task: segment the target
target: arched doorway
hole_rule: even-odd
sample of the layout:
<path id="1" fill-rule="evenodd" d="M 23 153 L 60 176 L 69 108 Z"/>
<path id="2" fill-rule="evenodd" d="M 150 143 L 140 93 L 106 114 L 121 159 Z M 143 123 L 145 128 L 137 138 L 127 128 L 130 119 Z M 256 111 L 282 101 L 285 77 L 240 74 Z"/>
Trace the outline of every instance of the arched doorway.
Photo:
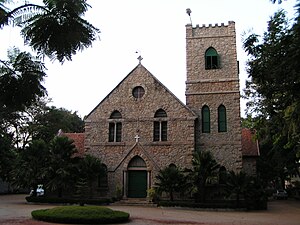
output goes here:
<path id="1" fill-rule="evenodd" d="M 128 197 L 131 198 L 145 198 L 147 195 L 147 173 L 146 164 L 144 160 L 140 157 L 138 156 L 134 156 L 131 160 L 128 165 Z"/>

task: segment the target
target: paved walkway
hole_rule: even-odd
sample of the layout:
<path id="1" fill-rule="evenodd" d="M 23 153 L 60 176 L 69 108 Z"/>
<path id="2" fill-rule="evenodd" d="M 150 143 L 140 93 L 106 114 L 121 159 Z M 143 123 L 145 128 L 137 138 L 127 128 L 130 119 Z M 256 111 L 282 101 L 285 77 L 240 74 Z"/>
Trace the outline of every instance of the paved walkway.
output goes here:
<path id="1" fill-rule="evenodd" d="M 131 222 L 125 224 L 136 225 L 193 225 L 197 224 L 202 225 L 300 225 L 300 201 L 286 200 L 274 201 L 269 202 L 269 206 L 267 211 L 241 212 L 229 211 L 195 210 L 191 209 L 175 208 L 135 207 L 137 206 L 108 206 L 113 209 L 124 211 L 130 213 Z M 25 195 L 0 195 L 0 225 L 7 225 L 15 224 L 24 225 L 53 225 L 53 223 L 48 223 L 31 220 L 31 210 L 55 207 L 55 205 L 42 205 L 29 204 L 24 200 Z"/>

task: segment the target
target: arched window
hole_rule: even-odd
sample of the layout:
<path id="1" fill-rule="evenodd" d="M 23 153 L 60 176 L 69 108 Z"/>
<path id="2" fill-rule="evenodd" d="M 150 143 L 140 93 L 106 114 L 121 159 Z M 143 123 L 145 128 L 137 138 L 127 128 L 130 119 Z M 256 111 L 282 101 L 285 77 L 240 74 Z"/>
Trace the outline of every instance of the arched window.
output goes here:
<path id="1" fill-rule="evenodd" d="M 205 69 L 218 69 L 219 67 L 219 57 L 217 51 L 212 47 L 211 47 L 207 49 L 205 53 Z"/>
<path id="2" fill-rule="evenodd" d="M 153 136 L 153 140 L 156 141 L 167 141 L 167 113 L 162 109 L 158 109 L 160 110 L 157 110 L 154 116 L 154 123 Z"/>
<path id="3" fill-rule="evenodd" d="M 121 113 L 119 111 L 115 110 L 111 115 L 110 117 L 109 128 L 109 142 L 121 142 L 122 132 L 122 124 L 120 120 L 122 117 Z"/>
<path id="4" fill-rule="evenodd" d="M 220 166 L 219 173 L 219 184 L 226 184 L 226 178 L 227 174 L 226 169 L 223 165 L 221 168 Z"/>
<path id="5" fill-rule="evenodd" d="M 226 109 L 224 105 L 220 105 L 218 108 L 218 132 L 227 132 L 227 124 Z"/>
<path id="6" fill-rule="evenodd" d="M 111 114 L 110 119 L 121 119 L 122 117 L 121 113 L 117 110 L 116 110 Z"/>
<path id="7" fill-rule="evenodd" d="M 101 188 L 106 189 L 108 186 L 108 181 L 107 170 L 107 166 L 104 164 L 102 164 L 103 169 L 103 173 L 101 173 L 98 177 L 98 187 Z"/>
<path id="8" fill-rule="evenodd" d="M 177 168 L 175 164 L 171 163 L 169 166 L 169 168 L 173 168 L 176 169 Z"/>
<path id="9" fill-rule="evenodd" d="M 210 111 L 209 107 L 205 105 L 205 106 L 202 107 L 202 133 L 210 133 Z"/>
<path id="10" fill-rule="evenodd" d="M 162 109 L 158 109 L 160 110 L 157 110 L 154 116 L 156 118 L 160 118 L 167 117 L 167 116 L 166 112 Z"/>
<path id="11" fill-rule="evenodd" d="M 134 156 L 130 161 L 128 165 L 128 168 L 146 168 L 146 164 L 144 160 L 139 156 Z"/>

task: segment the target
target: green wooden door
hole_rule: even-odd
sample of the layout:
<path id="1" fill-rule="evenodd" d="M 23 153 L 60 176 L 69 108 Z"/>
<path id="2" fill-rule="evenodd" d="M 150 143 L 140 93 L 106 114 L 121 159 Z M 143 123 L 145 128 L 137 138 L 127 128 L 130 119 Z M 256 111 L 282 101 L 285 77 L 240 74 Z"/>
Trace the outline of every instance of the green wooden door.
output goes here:
<path id="1" fill-rule="evenodd" d="M 139 171 L 141 170 L 136 171 L 132 170 L 134 171 L 128 171 L 128 197 L 133 198 L 145 198 L 147 195 L 147 171 Z"/>

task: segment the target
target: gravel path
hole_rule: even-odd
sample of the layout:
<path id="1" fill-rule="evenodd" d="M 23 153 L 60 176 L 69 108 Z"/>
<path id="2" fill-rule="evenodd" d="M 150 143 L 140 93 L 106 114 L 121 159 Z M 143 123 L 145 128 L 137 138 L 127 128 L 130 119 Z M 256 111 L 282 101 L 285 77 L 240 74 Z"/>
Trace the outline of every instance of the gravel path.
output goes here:
<path id="1" fill-rule="evenodd" d="M 128 206 L 108 206 L 113 209 L 124 211 L 130 213 L 131 222 L 125 224 L 136 225 L 193 225 L 197 224 L 202 225 L 300 225 L 300 201 L 287 200 L 283 200 L 279 201 L 271 201 L 268 205 L 268 210 L 262 211 L 245 212 L 224 210 L 215 211 L 211 210 L 199 210 L 180 208 L 164 208 Z M 25 195 L 0 195 L 0 224 L 3 225 L 53 225 L 53 223 L 48 223 L 32 220 L 30 214 L 32 210 L 55 207 L 57 205 L 29 204 L 24 200 Z"/>

